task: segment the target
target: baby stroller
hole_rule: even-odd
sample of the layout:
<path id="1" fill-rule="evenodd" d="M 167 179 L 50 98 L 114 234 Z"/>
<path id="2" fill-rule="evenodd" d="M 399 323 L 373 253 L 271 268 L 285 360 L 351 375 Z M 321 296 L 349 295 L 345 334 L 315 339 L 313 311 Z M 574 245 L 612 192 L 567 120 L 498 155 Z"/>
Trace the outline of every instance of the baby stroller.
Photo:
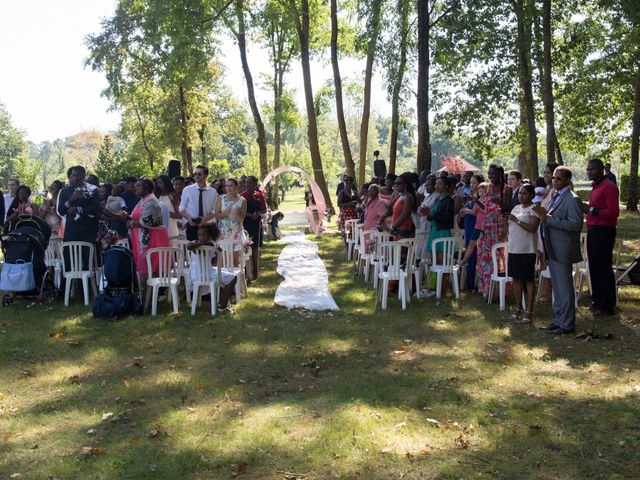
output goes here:
<path id="1" fill-rule="evenodd" d="M 114 245 L 107 247 L 104 251 L 103 265 L 105 278 L 107 285 L 103 293 L 95 297 L 93 305 L 93 317 L 115 319 L 131 314 L 142 314 L 142 306 L 137 296 L 133 294 L 133 262 L 131 252 L 125 246 Z"/>
<path id="2" fill-rule="evenodd" d="M 2 302 L 4 306 L 11 304 L 15 295 L 34 298 L 39 302 L 45 303 L 56 296 L 57 290 L 45 264 L 45 254 L 51 235 L 51 229 L 44 220 L 36 216 L 26 215 L 21 215 L 16 222 L 14 230 L 2 236 L 2 248 L 4 255 L 3 273 L 0 279 L 0 290 L 7 292 L 3 297 Z"/>

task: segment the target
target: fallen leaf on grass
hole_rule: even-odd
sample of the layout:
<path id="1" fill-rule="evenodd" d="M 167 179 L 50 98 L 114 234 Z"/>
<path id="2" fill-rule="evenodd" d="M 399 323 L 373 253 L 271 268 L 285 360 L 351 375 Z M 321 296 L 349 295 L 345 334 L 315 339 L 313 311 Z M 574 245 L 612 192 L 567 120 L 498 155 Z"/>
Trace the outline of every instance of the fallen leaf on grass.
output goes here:
<path id="1" fill-rule="evenodd" d="M 133 446 L 133 445 L 137 445 L 139 442 L 139 437 L 135 436 L 131 438 L 129 443 Z"/>
<path id="2" fill-rule="evenodd" d="M 465 433 L 460 433 L 460 435 L 456 438 L 454 442 L 457 447 L 462 449 L 466 449 L 468 448 L 470 443 L 469 441 L 464 434 Z"/>
<path id="3" fill-rule="evenodd" d="M 58 331 L 60 332 L 53 333 L 49 333 L 48 335 L 55 340 L 58 340 L 64 337 L 64 332 Z"/>
<path id="4" fill-rule="evenodd" d="M 190 397 L 187 393 L 183 393 L 181 396 L 181 402 L 184 403 L 188 400 L 190 399 Z"/>
<path id="5" fill-rule="evenodd" d="M 127 379 L 126 377 L 122 379 L 122 384 L 127 388 L 129 388 L 129 382 L 128 377 Z"/>
<path id="6" fill-rule="evenodd" d="M 81 447 L 81 448 L 79 453 L 83 456 L 90 456 L 97 455 L 103 452 L 103 449 L 99 447 Z"/>
<path id="7" fill-rule="evenodd" d="M 440 422 L 438 420 L 430 418 L 427 418 L 426 421 L 435 425 L 440 426 Z"/>
<path id="8" fill-rule="evenodd" d="M 146 436 L 150 438 L 155 438 L 159 436 L 162 431 L 160 428 L 155 428 L 157 429 L 150 430 L 150 431 L 146 433 Z"/>
<path id="9" fill-rule="evenodd" d="M 199 383 L 196 385 L 196 389 L 199 393 L 203 393 L 204 389 L 204 385 L 203 383 Z"/>
<path id="10" fill-rule="evenodd" d="M 68 378 L 68 380 L 69 382 L 75 384 L 80 383 L 80 379 L 79 375 L 73 375 Z"/>
<path id="11" fill-rule="evenodd" d="M 241 474 L 246 472 L 247 468 L 247 464 L 245 463 L 242 463 L 238 464 L 231 464 L 231 466 L 233 470 L 230 474 L 231 477 L 234 478 Z"/>
<path id="12" fill-rule="evenodd" d="M 5 442 L 9 440 L 14 435 L 10 432 L 8 432 L 3 434 L 3 439 Z"/>
<path id="13" fill-rule="evenodd" d="M 105 421 L 110 419 L 115 415 L 111 412 L 107 412 L 109 413 L 104 413 L 102 416 L 102 421 Z"/>

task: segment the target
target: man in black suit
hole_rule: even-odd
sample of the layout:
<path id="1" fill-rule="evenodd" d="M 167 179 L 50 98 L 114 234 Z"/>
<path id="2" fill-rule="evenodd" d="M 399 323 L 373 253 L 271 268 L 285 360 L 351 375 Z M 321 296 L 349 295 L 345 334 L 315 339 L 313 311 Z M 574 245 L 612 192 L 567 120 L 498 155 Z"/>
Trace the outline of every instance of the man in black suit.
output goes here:
<path id="1" fill-rule="evenodd" d="M 95 244 L 98 230 L 98 216 L 101 212 L 98 188 L 85 182 L 85 169 L 81 166 L 71 167 L 69 178 L 69 185 L 61 190 L 58 197 L 58 214 L 65 217 L 64 241 L 83 241 Z M 88 250 L 83 255 L 83 264 L 85 269 L 88 259 Z"/>
<path id="2" fill-rule="evenodd" d="M 507 180 L 507 185 L 511 188 L 512 194 L 511 205 L 511 209 L 520 203 L 519 198 L 519 191 L 522 184 L 522 175 L 520 171 L 513 170 L 508 173 Z"/>

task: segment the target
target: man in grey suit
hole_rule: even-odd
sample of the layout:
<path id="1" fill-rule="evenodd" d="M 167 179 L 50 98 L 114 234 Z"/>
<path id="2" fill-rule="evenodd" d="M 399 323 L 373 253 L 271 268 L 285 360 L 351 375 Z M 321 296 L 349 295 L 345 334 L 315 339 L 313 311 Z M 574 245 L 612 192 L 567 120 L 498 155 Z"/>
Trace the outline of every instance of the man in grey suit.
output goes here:
<path id="1" fill-rule="evenodd" d="M 545 253 L 549 266 L 554 297 L 552 309 L 553 313 L 553 322 L 543 330 L 550 334 L 567 334 L 575 332 L 575 292 L 572 273 L 573 264 L 582 260 L 580 244 L 580 234 L 583 223 L 583 211 L 581 199 L 570 189 L 572 174 L 568 167 L 560 166 L 553 171 L 552 185 L 556 192 L 553 196 L 547 210 L 539 206 L 533 208 L 542 220 L 541 227 Z"/>

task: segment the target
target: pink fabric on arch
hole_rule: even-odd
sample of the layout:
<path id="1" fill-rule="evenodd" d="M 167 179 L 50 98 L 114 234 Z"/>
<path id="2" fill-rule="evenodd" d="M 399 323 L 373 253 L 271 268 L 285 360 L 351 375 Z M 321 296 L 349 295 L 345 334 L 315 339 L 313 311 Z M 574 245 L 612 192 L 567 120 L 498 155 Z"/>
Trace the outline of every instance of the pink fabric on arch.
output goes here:
<path id="1" fill-rule="evenodd" d="M 315 201 L 315 207 L 307 207 L 307 216 L 309 220 L 311 230 L 317 234 L 324 232 L 324 226 L 326 203 L 324 196 L 318 184 L 303 170 L 294 166 L 281 166 L 271 171 L 263 180 L 260 186 L 260 190 L 264 191 L 271 180 L 282 173 L 287 173 L 291 172 L 303 175 L 309 184 Z M 316 221 L 314 213 L 317 210 L 317 219 Z"/>

